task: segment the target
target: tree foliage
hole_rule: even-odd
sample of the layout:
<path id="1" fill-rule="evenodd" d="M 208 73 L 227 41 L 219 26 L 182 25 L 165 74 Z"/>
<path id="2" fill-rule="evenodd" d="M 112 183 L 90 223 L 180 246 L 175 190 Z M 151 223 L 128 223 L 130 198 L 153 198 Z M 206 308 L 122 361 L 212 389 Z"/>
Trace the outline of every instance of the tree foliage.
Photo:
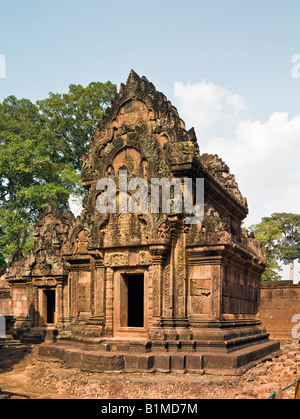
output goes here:
<path id="1" fill-rule="evenodd" d="M 291 274 L 290 279 L 293 280 L 293 275 L 294 261 L 297 260 L 300 262 L 300 214 L 284 213 L 275 213 L 268 217 L 264 217 L 260 223 L 252 226 L 250 228 L 260 243 L 262 248 L 268 250 L 268 267 L 262 279 L 265 280 L 276 280 L 281 278 L 278 272 L 280 269 L 279 263 L 290 264 L 291 270 Z"/>
<path id="2" fill-rule="evenodd" d="M 80 85 L 70 84 L 68 94 L 58 94 L 50 93 L 49 98 L 37 102 L 40 111 L 44 118 L 44 126 L 50 136 L 54 137 L 59 145 L 60 157 L 65 162 L 70 162 L 76 170 L 80 170 L 80 157 L 88 151 L 89 142 L 95 131 L 97 124 L 101 122 L 104 111 L 116 92 L 116 86 L 110 82 L 104 83 L 96 82 L 92 82 L 85 88 Z"/>
<path id="3" fill-rule="evenodd" d="M 62 95 L 50 93 L 48 98 L 35 104 L 26 99 L 19 100 L 14 96 L 7 97 L 0 105 L 0 268 L 13 250 L 19 249 L 25 253 L 29 251 L 32 245 L 32 227 L 48 204 L 53 204 L 61 210 L 69 209 L 69 198 L 71 194 L 77 194 L 82 192 L 80 185 L 80 158 L 82 154 L 87 152 L 89 142 L 94 133 L 97 124 L 101 119 L 105 108 L 112 98 L 117 88 L 110 81 L 105 84 L 96 82 L 91 84 L 85 88 L 80 85 L 70 85 L 69 93 Z"/>
<path id="4" fill-rule="evenodd" d="M 268 265 L 265 272 L 262 276 L 262 281 L 278 280 L 282 279 L 279 273 L 282 270 L 279 264 L 277 248 L 276 244 L 282 235 L 278 222 L 274 221 L 267 221 L 264 217 L 259 224 L 253 225 L 249 229 L 254 233 L 255 237 L 259 242 L 262 249 L 267 250 L 268 258 Z"/>
<path id="5" fill-rule="evenodd" d="M 271 222 L 273 220 L 278 223 L 282 232 L 282 237 L 278 244 L 278 247 L 280 259 L 285 264 L 289 264 L 296 260 L 300 261 L 300 214 L 284 213 L 274 213 L 270 218 Z"/>

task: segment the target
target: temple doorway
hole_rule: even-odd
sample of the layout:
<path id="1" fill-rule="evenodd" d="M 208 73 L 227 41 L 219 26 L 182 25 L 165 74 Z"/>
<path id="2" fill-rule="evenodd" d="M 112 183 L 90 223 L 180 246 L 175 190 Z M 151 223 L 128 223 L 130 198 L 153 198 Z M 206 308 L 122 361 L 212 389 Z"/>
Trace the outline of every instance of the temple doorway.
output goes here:
<path id="1" fill-rule="evenodd" d="M 115 307 L 116 313 L 115 322 L 115 335 L 119 336 L 137 334 L 137 336 L 142 336 L 145 332 L 147 314 L 146 311 L 146 297 L 145 275 L 141 271 L 137 273 L 125 272 L 127 273 L 119 273 L 117 281 Z"/>
<path id="2" fill-rule="evenodd" d="M 128 275 L 124 278 L 125 282 L 126 280 L 128 293 L 127 300 L 127 327 L 144 327 L 144 275 Z"/>
<path id="3" fill-rule="evenodd" d="M 44 317 L 46 321 L 47 324 L 54 324 L 55 322 L 55 290 L 44 290 L 44 299 L 45 303 L 44 308 L 45 309 L 44 313 Z"/>

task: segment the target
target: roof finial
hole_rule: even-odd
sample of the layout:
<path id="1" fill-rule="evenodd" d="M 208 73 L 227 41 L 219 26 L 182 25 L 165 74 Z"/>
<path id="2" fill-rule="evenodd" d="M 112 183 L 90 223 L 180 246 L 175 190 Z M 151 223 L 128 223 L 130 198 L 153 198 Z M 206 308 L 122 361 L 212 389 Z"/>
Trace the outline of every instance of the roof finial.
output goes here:
<path id="1" fill-rule="evenodd" d="M 136 72 L 132 69 L 131 70 L 127 80 L 127 85 L 132 83 L 137 82 L 141 79 L 140 78 Z"/>

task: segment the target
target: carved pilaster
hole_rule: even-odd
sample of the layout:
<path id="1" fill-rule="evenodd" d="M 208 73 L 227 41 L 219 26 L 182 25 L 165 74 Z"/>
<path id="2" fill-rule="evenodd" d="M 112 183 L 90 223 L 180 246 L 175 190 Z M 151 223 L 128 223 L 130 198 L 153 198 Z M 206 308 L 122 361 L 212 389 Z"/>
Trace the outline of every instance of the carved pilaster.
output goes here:
<path id="1" fill-rule="evenodd" d="M 160 319 L 162 312 L 161 314 L 162 308 L 161 296 L 162 280 L 162 270 L 163 272 L 162 264 L 158 263 L 159 264 L 151 265 L 149 268 L 149 279 L 152 283 L 152 296 L 149 296 L 149 300 L 151 298 L 152 302 L 152 306 L 153 318 L 154 321 L 158 321 Z"/>
<path id="2" fill-rule="evenodd" d="M 71 298 L 70 313 L 73 320 L 77 319 L 78 313 L 78 282 L 79 272 L 77 271 L 71 271 L 70 279 L 71 287 Z"/>
<path id="3" fill-rule="evenodd" d="M 104 320 L 105 310 L 105 302 L 104 298 L 105 294 L 105 269 L 103 265 L 102 260 L 100 264 L 100 262 L 96 263 L 95 282 L 95 297 L 94 295 L 95 303 L 95 316 L 100 319 Z"/>
<path id="4" fill-rule="evenodd" d="M 163 314 L 163 298 L 164 268 L 166 258 L 171 249 L 169 245 L 158 245 L 160 244 L 150 246 L 150 250 L 152 259 L 152 264 L 149 268 L 149 275 L 152 279 L 153 289 L 152 297 L 153 317 L 154 322 L 159 321 Z"/>
<path id="5" fill-rule="evenodd" d="M 39 310 L 40 309 L 39 304 L 39 292 L 37 287 L 34 287 L 33 292 L 33 296 L 34 314 L 33 325 L 37 327 L 38 326 L 39 326 L 40 319 Z"/>
<path id="6" fill-rule="evenodd" d="M 105 312 L 105 334 L 107 337 L 111 337 L 113 333 L 113 317 L 114 295 L 114 270 L 111 268 L 106 268 L 106 296 L 105 301 L 106 299 Z"/>
<path id="7" fill-rule="evenodd" d="M 212 312 L 212 318 L 215 320 L 221 320 L 222 318 L 222 291 L 221 270 L 221 265 L 216 265 L 212 266 L 212 298 L 211 302 L 212 306 L 211 308 Z"/>
<path id="8" fill-rule="evenodd" d="M 185 234 L 180 234 L 177 239 L 175 243 L 173 262 L 172 264 L 174 267 L 174 274 L 173 272 L 174 283 L 173 287 L 174 291 L 174 318 L 184 318 L 186 314 L 186 267 L 185 244 L 184 242 L 185 238 Z"/>
<path id="9" fill-rule="evenodd" d="M 57 325 L 58 327 L 62 327 L 63 323 L 63 286 L 62 282 L 60 282 L 57 284 L 56 291 L 56 307 Z"/>

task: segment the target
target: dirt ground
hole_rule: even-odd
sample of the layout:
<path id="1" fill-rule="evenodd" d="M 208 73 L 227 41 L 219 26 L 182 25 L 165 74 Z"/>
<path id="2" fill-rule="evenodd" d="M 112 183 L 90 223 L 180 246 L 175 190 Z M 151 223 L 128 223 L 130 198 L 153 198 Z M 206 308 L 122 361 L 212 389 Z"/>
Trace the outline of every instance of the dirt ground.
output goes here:
<path id="1" fill-rule="evenodd" d="M 300 377 L 300 346 L 298 341 L 283 341 L 281 345 L 282 353 L 279 357 L 262 362 L 246 371 L 242 376 L 229 376 L 186 374 L 181 375 L 167 374 L 90 373 L 67 367 L 61 362 L 42 361 L 38 356 L 38 345 L 25 345 L 2 347 L 0 351 L 0 387 L 3 394 L 8 394 L 11 399 L 24 398 L 41 399 L 267 399 L 271 393 L 274 385 L 279 384 L 284 387 L 292 383 Z M 294 399 L 295 386 L 283 392 L 283 398 Z"/>

